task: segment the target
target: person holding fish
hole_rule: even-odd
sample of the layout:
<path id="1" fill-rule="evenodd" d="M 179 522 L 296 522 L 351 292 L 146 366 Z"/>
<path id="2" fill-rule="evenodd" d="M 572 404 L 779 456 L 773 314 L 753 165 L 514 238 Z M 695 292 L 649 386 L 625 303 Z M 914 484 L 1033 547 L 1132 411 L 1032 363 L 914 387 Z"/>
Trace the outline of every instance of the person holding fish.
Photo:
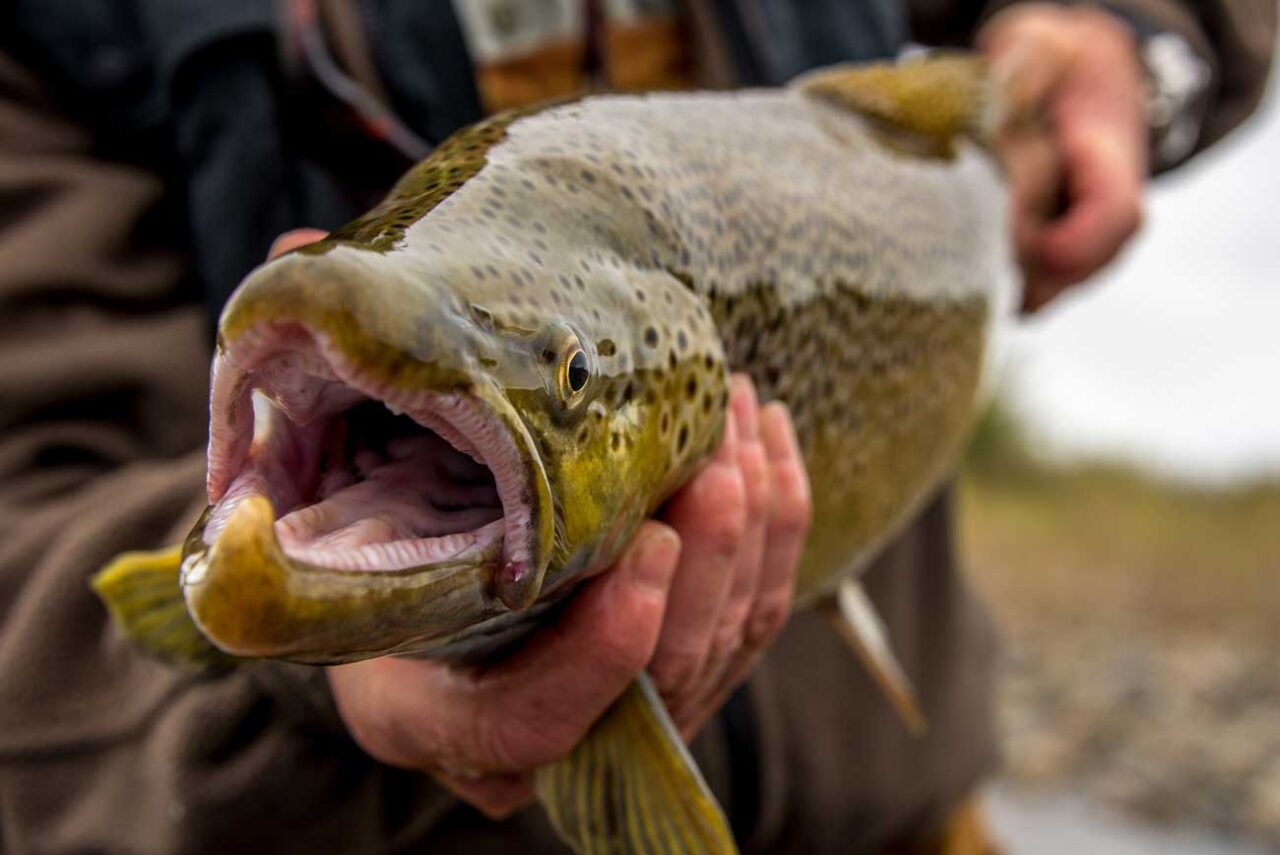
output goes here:
<path id="1" fill-rule="evenodd" d="M 551 455 L 512 427 L 510 448 L 478 429 L 464 397 L 430 398 L 418 421 L 436 429 L 408 431 L 403 420 L 424 400 L 365 394 L 339 326 L 327 327 L 333 347 L 265 337 L 261 353 L 250 354 L 256 322 L 306 315 L 334 293 L 354 315 L 374 291 L 342 292 L 308 278 L 306 291 L 268 273 L 344 263 L 340 242 L 380 247 L 367 269 L 392 261 L 405 225 L 382 208 L 343 227 L 434 146 L 455 173 L 420 173 L 439 223 L 499 221 L 498 205 L 465 205 L 520 196 L 519 182 L 483 184 L 486 174 L 470 157 L 541 128 L 532 105 L 606 88 L 623 91 L 777 86 L 823 65 L 894 56 L 908 41 L 974 46 L 987 57 L 994 104 L 965 101 L 965 121 L 980 113 L 1007 119 L 985 129 L 1009 179 L 1014 244 L 1033 311 L 1110 262 L 1138 229 L 1149 174 L 1174 167 L 1228 133 L 1257 103 L 1273 44 L 1275 7 L 1248 0 L 1127 0 L 1102 6 L 893 2 L 13 3 L 0 37 L 0 182 L 10 215 L 0 229 L 0 793 L 6 851 L 561 851 L 596 839 L 565 830 L 580 819 L 565 792 L 604 800 L 607 775 L 626 776 L 648 761 L 639 753 L 575 764 L 584 744 L 603 758 L 647 733 L 664 746 L 657 756 L 685 774 L 684 740 L 706 784 L 633 789 L 624 808 L 601 820 L 644 824 L 680 810 L 722 805 L 719 844 L 689 845 L 680 828 L 663 851 L 984 853 L 998 850 L 985 830 L 975 791 L 996 768 L 990 704 L 993 637 L 986 615 L 960 578 L 950 540 L 949 495 L 935 486 L 863 576 L 928 729 L 914 732 L 847 645 L 825 595 L 792 615 L 803 552 L 829 535 L 814 518 L 823 473 L 805 464 L 806 414 L 772 401 L 762 367 L 755 384 L 739 374 L 725 404 L 707 388 L 724 372 L 690 369 L 690 399 L 707 401 L 702 419 L 662 428 L 690 471 L 653 520 L 629 519 L 634 502 L 603 508 L 591 529 L 632 536 L 588 546 L 618 559 L 580 583 L 572 597 L 537 601 L 538 587 L 552 588 L 573 560 L 535 562 L 578 532 L 546 488 L 554 473 L 507 488 L 539 458 L 551 470 Z M 403 567 L 375 576 L 387 605 L 370 620 L 365 597 L 349 609 L 275 608 L 255 626 L 214 596 L 223 555 L 251 555 L 262 566 L 307 557 L 339 588 L 358 567 L 324 564 L 398 542 L 382 532 L 470 514 L 467 528 L 432 529 L 432 549 L 456 537 L 443 578 L 470 580 L 468 560 L 484 567 L 485 630 L 448 636 L 459 656 L 450 664 L 371 652 L 431 653 L 413 646 L 393 608 Z M 266 526 L 281 542 L 262 546 L 252 495 L 233 507 L 217 501 L 185 545 L 187 600 L 171 603 L 179 552 L 132 560 L 122 624 L 199 669 L 163 663 L 143 655 L 110 621 L 87 581 L 119 553 L 179 542 L 208 496 L 249 495 L 260 473 L 243 466 L 252 430 L 245 365 L 254 362 L 276 407 L 294 419 L 280 462 L 314 453 L 324 476 L 312 503 Z M 529 364 L 543 358 L 563 416 L 537 435 L 556 451 L 557 433 L 588 383 L 597 382 L 592 361 L 633 334 L 640 351 L 675 332 L 653 328 L 597 338 L 590 346 L 556 325 Z M 930 95 L 946 85 L 899 70 L 870 88 L 874 104 L 859 103 L 901 145 L 938 142 L 911 106 L 914 86 Z M 490 307 L 470 305 L 466 342 L 517 325 Z M 459 274 L 508 296 L 531 284 L 477 264 Z M 240 640 L 296 646 L 245 665 L 224 654 Z M 224 307 L 207 456 L 208 366 L 215 317 Z M 644 829 L 628 828 L 595 851 L 648 851 Z M 676 277 L 654 284 L 637 302 L 690 299 Z M 587 305 L 587 288 L 566 271 L 554 303 Z M 463 246 L 423 250 L 419 271 L 456 263 Z M 698 309 L 663 317 L 699 346 Z M 481 125 L 439 145 L 484 115 L 519 109 L 509 124 Z M 265 256 L 281 258 L 255 275 L 266 286 L 230 294 Z M 502 616 L 534 611 L 546 620 L 530 634 Z M 396 300 L 386 329 L 407 329 L 408 299 Z M 629 742 L 595 739 L 601 721 L 618 722 Z M 577 182 L 599 183 L 608 166 L 590 163 Z M 594 790 L 535 771 L 593 777 Z M 351 414 L 329 432 L 326 401 Z M 499 659 L 476 657 L 495 637 L 506 644 Z M 219 650 L 191 631 L 190 609 Z M 774 372 L 820 373 L 802 361 Z M 633 197 L 654 177 L 637 173 Z"/>

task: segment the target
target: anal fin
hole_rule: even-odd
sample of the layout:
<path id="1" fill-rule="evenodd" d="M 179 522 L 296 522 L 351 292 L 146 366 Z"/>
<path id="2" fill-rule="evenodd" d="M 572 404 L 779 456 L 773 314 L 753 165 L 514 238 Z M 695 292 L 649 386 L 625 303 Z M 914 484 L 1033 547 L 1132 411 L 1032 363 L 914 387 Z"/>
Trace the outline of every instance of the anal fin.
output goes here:
<path id="1" fill-rule="evenodd" d="M 558 833 L 578 855 L 734 855 L 737 851 L 729 824 L 670 719 L 648 676 L 641 675 L 564 759 L 535 771 L 535 790 Z"/>
<path id="2" fill-rule="evenodd" d="M 854 579 L 847 579 L 838 587 L 834 601 L 828 601 L 821 606 L 829 621 L 848 644 L 882 690 L 910 733 L 917 736 L 923 735 L 928 729 L 928 723 L 918 703 L 913 685 L 893 653 L 883 624 L 860 582 Z"/>
<path id="3" fill-rule="evenodd" d="M 119 555 L 91 580 L 91 586 L 103 601 L 112 617 L 128 638 L 153 655 L 164 660 L 202 670 L 219 670 L 235 665 L 240 661 L 220 650 L 205 638 L 188 613 L 180 585 L 182 546 L 149 552 L 130 552 Z"/>

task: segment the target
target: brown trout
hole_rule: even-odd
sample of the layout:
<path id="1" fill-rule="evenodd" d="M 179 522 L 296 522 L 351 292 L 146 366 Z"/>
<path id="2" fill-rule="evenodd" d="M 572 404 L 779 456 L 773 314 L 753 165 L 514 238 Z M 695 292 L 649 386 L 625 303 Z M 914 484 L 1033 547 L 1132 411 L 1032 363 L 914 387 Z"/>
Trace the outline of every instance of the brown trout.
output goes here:
<path id="1" fill-rule="evenodd" d="M 207 509 L 178 556 L 124 556 L 99 576 L 96 585 L 126 630 L 159 653 L 208 663 L 226 655 L 329 664 L 392 653 L 459 659 L 495 654 L 547 620 L 581 580 L 613 563 L 637 526 L 708 459 L 722 438 L 729 371 L 747 371 L 764 400 L 782 399 L 791 409 L 811 480 L 815 517 L 798 580 L 798 608 L 836 591 L 904 524 L 954 463 L 974 404 L 989 323 L 1004 299 L 1009 253 L 1001 178 L 975 137 L 987 120 L 981 65 L 970 58 L 946 58 L 889 66 L 827 70 L 782 90 L 596 97 L 501 115 L 457 133 L 402 179 L 378 207 L 321 241 L 261 266 L 238 289 L 221 317 L 213 371 Z M 537 792 L 561 834 L 579 852 L 733 852 L 733 837 L 650 686 L 642 677 L 566 759 L 536 773 Z M 840 597 L 856 613 L 855 590 Z"/>

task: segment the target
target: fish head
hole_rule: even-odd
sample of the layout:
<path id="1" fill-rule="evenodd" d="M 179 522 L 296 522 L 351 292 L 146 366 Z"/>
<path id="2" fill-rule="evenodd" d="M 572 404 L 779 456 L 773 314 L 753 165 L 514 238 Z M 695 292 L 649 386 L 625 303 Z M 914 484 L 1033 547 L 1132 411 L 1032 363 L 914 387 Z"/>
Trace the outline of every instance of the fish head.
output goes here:
<path id="1" fill-rule="evenodd" d="M 334 239 L 297 250 L 259 267 L 236 291 L 222 316 L 213 371 L 208 482 L 210 507 L 187 541 L 181 579 L 189 611 L 208 639 L 232 654 L 329 663 L 431 648 L 473 629 L 512 623 L 511 615 L 551 601 L 616 558 L 636 527 L 712 453 L 723 429 L 727 372 L 709 314 L 676 276 L 658 271 L 516 269 L 471 247 L 438 253 L 417 244 L 387 250 Z"/>

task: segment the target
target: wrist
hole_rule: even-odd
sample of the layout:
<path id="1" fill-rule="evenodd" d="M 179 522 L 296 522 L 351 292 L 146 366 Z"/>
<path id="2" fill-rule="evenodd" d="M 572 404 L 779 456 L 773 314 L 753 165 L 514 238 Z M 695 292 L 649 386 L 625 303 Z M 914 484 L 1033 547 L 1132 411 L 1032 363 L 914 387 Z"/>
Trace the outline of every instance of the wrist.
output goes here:
<path id="1" fill-rule="evenodd" d="M 1125 26 L 1133 36 L 1144 79 L 1144 114 L 1149 136 L 1150 163 L 1153 171 L 1160 171 L 1178 164 L 1193 153 L 1199 140 L 1207 105 L 1206 100 L 1212 76 L 1209 64 L 1197 54 L 1190 41 L 1177 31 L 1164 26 L 1154 18 L 1115 3 L 1103 3 L 1098 7 Z"/>

